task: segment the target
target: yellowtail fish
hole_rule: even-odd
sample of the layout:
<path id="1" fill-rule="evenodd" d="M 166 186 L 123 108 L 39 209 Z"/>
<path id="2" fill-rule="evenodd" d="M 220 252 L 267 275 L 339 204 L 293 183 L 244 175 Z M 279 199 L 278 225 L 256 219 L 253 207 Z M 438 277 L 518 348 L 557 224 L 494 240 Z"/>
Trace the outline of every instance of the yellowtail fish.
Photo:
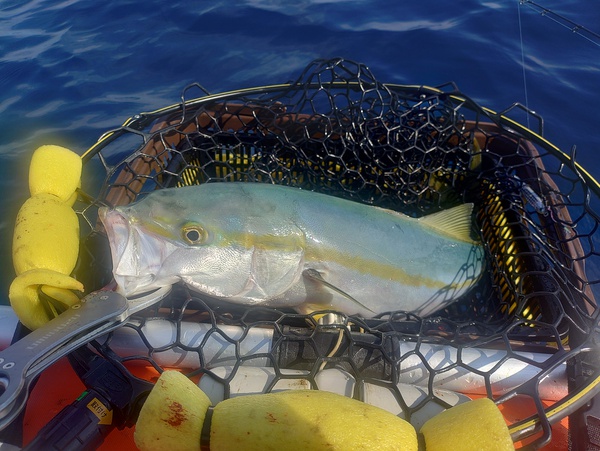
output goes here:
<path id="1" fill-rule="evenodd" d="M 483 267 L 482 246 L 471 238 L 473 204 L 466 204 L 416 219 L 397 212 L 296 188 L 268 184 L 240 183 L 212 183 L 195 186 L 157 190 L 136 203 L 111 209 L 100 208 L 100 217 L 108 234 L 112 255 L 114 277 L 122 293 L 128 296 L 182 281 L 191 288 L 211 297 L 240 304 L 293 308 L 302 313 L 325 309 L 366 316 L 389 311 L 404 310 L 426 316 L 447 305 L 468 291 L 479 279 Z"/>

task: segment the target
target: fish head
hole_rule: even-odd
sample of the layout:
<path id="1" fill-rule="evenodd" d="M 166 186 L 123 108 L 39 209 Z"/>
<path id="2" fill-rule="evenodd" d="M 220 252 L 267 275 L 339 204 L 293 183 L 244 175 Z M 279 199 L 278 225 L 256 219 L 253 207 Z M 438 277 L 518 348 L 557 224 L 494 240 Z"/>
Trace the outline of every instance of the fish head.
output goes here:
<path id="1" fill-rule="evenodd" d="M 177 244 L 169 237 L 170 231 L 161 224 L 155 224 L 153 218 L 144 215 L 145 209 L 138 206 L 126 206 L 110 209 L 105 207 L 99 208 L 99 216 L 107 234 L 112 257 L 113 275 L 120 292 L 126 296 L 147 292 L 157 288 L 175 283 L 178 279 L 176 277 L 166 278 L 161 274 L 164 261 L 177 251 Z"/>
<path id="2" fill-rule="evenodd" d="M 300 276 L 303 254 L 301 233 L 286 226 L 277 227 L 277 217 L 258 215 L 256 209 L 264 208 L 240 196 L 230 196 L 226 198 L 202 196 L 192 187 L 157 190 L 137 203 L 112 209 L 101 208 L 99 214 L 107 232 L 112 256 L 114 277 L 123 295 L 130 296 L 182 281 L 192 288 L 210 296 L 249 304 L 262 302 L 287 290 Z M 280 236 L 273 236 L 274 229 L 279 231 Z M 269 233 L 262 233 L 268 227 Z"/>

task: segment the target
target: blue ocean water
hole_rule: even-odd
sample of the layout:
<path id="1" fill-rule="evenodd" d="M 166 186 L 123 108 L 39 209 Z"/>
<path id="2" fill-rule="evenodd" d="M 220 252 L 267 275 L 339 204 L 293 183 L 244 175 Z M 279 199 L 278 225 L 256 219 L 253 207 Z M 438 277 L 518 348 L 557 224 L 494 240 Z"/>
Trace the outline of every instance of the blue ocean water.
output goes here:
<path id="1" fill-rule="evenodd" d="M 13 276 L 10 250 L 14 220 L 18 209 L 27 196 L 27 169 L 31 152 L 41 144 L 57 143 L 82 153 L 106 130 L 118 127 L 127 117 L 177 102 L 184 86 L 197 81 L 212 92 L 290 81 L 314 58 L 341 56 L 366 64 L 380 81 L 435 86 L 453 80 L 463 92 L 493 110 L 501 110 L 518 101 L 545 117 L 545 137 L 566 152 L 576 144 L 579 163 L 600 180 L 600 163 L 596 155 L 599 147 L 597 103 L 600 80 L 600 48 L 516 0 L 498 1 L 459 0 L 452 2 L 425 0 L 418 2 L 393 2 L 378 0 L 316 0 L 174 1 L 4 0 L 0 4 L 0 184 L 3 215 L 0 219 L 0 302 L 5 302 L 8 285 Z M 538 0 L 541 5 L 595 31 L 600 31 L 600 8 L 592 1 Z"/>

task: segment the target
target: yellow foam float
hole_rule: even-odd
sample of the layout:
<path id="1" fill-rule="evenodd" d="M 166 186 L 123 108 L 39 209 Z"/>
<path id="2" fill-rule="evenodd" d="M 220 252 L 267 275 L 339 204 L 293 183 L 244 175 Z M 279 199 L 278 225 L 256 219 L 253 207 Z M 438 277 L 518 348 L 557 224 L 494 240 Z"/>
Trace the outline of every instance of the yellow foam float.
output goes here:
<path id="1" fill-rule="evenodd" d="M 46 145 L 38 148 L 32 156 L 29 173 L 29 186 L 31 197 L 25 201 L 18 213 L 13 236 L 13 264 L 17 275 L 9 290 L 10 302 L 20 321 L 29 329 L 36 329 L 54 317 L 60 310 L 46 304 L 40 298 L 38 288 L 66 308 L 79 301 L 74 291 L 83 291 L 83 285 L 71 276 L 77 262 L 79 250 L 79 223 L 75 211 L 71 208 L 76 198 L 76 191 L 80 184 L 82 168 L 81 158 L 75 153 L 63 147 L 51 145 Z"/>

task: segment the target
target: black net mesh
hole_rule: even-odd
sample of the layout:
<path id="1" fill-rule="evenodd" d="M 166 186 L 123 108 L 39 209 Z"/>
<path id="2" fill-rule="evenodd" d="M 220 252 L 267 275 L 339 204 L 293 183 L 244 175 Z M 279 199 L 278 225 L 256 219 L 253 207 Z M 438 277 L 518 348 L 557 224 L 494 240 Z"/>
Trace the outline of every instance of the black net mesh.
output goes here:
<path id="1" fill-rule="evenodd" d="M 87 179 L 84 184 L 85 200 L 77 205 L 87 226 L 78 274 L 88 290 L 102 287 L 112 277 L 108 244 L 97 218 L 97 206 L 128 204 L 157 189 L 210 182 L 244 181 L 290 185 L 399 211 L 416 217 L 467 202 L 475 203 L 478 232 L 484 244 L 487 266 L 477 287 L 443 310 L 425 319 L 399 310 L 369 318 L 301 314 L 257 307 L 245 308 L 207 299 L 180 286 L 165 301 L 113 333 L 99 348 L 107 355 L 112 350 L 131 367 L 146 368 L 151 378 L 166 367 L 178 367 L 191 376 L 215 383 L 225 398 L 244 391 L 239 381 L 250 375 L 264 382 L 245 391 L 270 391 L 297 384 L 326 389 L 329 380 L 344 380 L 351 396 L 381 405 L 419 424 L 427 408 L 443 409 L 458 401 L 445 390 L 493 398 L 500 406 L 527 400 L 531 401 L 518 418 L 508 418 L 515 439 L 542 429 L 541 442 L 549 437 L 549 422 L 556 419 L 544 409 L 577 395 L 580 386 L 567 390 L 567 364 L 597 349 L 599 255 L 597 248 L 598 185 L 569 158 L 533 132 L 481 107 L 456 90 L 382 84 L 362 65 L 340 59 L 314 62 L 292 83 L 187 99 L 198 86 L 188 87 L 180 104 L 131 118 L 125 125 L 104 135 L 85 157 Z M 97 173 L 106 174 L 102 181 L 94 178 Z"/>

